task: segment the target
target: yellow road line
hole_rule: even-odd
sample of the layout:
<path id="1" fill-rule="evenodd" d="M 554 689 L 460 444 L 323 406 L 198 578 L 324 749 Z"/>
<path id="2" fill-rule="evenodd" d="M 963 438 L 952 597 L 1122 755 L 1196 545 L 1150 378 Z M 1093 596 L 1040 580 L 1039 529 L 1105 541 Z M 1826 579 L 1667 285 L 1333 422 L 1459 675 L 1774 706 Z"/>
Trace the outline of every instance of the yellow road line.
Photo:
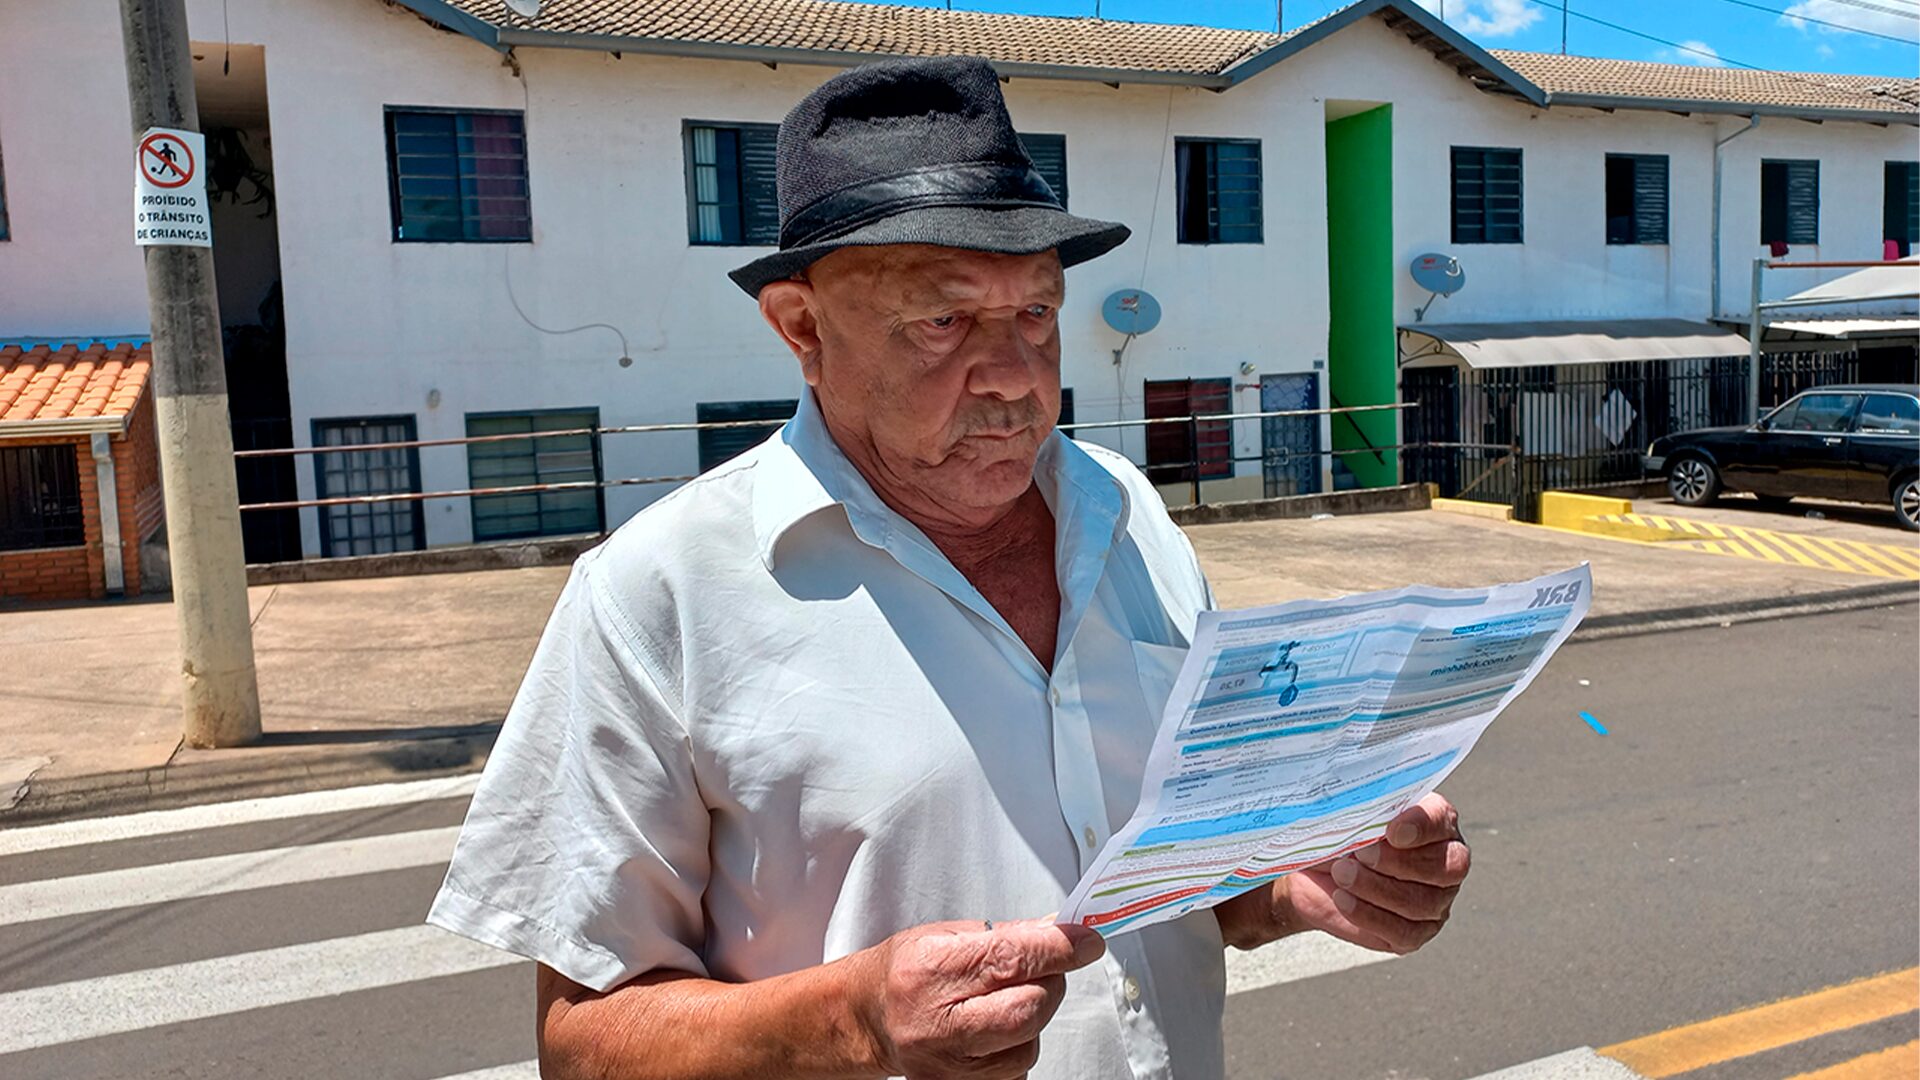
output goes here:
<path id="1" fill-rule="evenodd" d="M 1614 1059 L 1653 1080 L 1728 1061 L 1920 1009 L 1920 968 L 1911 968 L 1744 1010 L 1600 1049 L 1598 1053 Z"/>
<path id="2" fill-rule="evenodd" d="M 1823 1069 L 1799 1074 L 1789 1080 L 1915 1080 L 1920 1077 L 1920 1040 L 1860 1056 Z"/>
<path id="3" fill-rule="evenodd" d="M 1776 532 L 1770 534 L 1784 544 L 1791 544 L 1829 569 L 1833 569 L 1843 572 L 1857 572 L 1852 566 L 1826 550 L 1810 543 L 1809 538 L 1803 534 L 1781 533 Z"/>
<path id="4" fill-rule="evenodd" d="M 1859 545 L 1848 544 L 1827 537 L 1813 536 L 1809 538 L 1822 546 L 1859 565 L 1864 572 L 1881 576 L 1892 576 L 1889 569 L 1868 558 L 1858 550 Z"/>
<path id="5" fill-rule="evenodd" d="M 1783 563 L 1787 561 L 1779 552 L 1761 542 L 1759 538 L 1747 529 L 1737 526 L 1730 527 L 1734 537 L 1766 561 L 1778 563 Z"/>
<path id="6" fill-rule="evenodd" d="M 1884 546 L 1854 541 L 1835 540 L 1833 543 L 1844 547 L 1858 556 L 1874 565 L 1890 569 L 1894 575 L 1904 577 L 1914 576 L 1917 569 L 1895 556 L 1896 549 Z"/>

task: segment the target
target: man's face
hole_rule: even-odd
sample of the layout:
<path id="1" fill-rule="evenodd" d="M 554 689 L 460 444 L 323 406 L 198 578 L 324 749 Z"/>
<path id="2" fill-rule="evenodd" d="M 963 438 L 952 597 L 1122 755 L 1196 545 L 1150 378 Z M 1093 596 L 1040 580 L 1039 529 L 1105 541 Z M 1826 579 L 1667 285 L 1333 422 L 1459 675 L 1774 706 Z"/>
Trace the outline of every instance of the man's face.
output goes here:
<path id="1" fill-rule="evenodd" d="M 886 500 L 912 517 L 955 525 L 994 520 L 1028 489 L 1038 451 L 1058 416 L 1060 389 L 1057 313 L 1065 288 L 1057 255 L 1005 256 L 923 245 L 841 249 L 812 265 L 803 281 L 773 283 L 762 292 L 763 311 L 794 349 L 835 438 Z"/>

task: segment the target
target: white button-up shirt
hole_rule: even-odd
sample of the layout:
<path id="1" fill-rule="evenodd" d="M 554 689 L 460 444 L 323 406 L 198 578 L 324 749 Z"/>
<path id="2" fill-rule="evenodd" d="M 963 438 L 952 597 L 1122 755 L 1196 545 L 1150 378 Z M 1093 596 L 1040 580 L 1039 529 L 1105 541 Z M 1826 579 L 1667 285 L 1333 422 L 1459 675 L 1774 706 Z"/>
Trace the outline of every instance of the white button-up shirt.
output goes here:
<path id="1" fill-rule="evenodd" d="M 833 442 L 810 396 L 776 437 L 652 505 L 575 564 L 488 763 L 429 922 L 534 959 L 602 991 L 659 967 L 740 983 L 820 964 L 876 944 L 898 930 L 938 920 L 1035 918 L 1056 912 L 1094 855 L 1133 812 L 1157 721 L 1195 617 L 1211 600 L 1191 547 L 1144 476 L 1120 455 L 1053 435 L 1039 456 L 1035 479 L 1054 515 L 1061 614 L 1051 675 L 1003 618 L 916 527 L 886 506 Z M 1212 911 L 1111 939 L 1104 960 L 1069 976 L 1066 1000 L 1042 1036 L 1037 1078 L 1217 1077 L 1223 1074 L 1224 955 Z"/>

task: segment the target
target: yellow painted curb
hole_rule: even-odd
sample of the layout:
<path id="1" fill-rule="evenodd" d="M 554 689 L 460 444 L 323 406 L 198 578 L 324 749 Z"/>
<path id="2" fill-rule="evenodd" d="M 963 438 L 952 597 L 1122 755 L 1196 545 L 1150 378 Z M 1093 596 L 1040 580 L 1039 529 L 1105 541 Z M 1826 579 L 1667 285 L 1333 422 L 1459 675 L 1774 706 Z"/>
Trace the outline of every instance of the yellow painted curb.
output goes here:
<path id="1" fill-rule="evenodd" d="M 1543 492 L 1540 498 L 1540 524 L 1561 528 L 1582 529 L 1585 519 L 1594 515 L 1632 513 L 1631 500 L 1554 491 Z"/>
<path id="2" fill-rule="evenodd" d="M 1432 510 L 1468 515 L 1492 520 L 1508 522 L 1512 522 L 1512 509 L 1508 505 L 1449 498 L 1432 498 L 1430 505 Z"/>

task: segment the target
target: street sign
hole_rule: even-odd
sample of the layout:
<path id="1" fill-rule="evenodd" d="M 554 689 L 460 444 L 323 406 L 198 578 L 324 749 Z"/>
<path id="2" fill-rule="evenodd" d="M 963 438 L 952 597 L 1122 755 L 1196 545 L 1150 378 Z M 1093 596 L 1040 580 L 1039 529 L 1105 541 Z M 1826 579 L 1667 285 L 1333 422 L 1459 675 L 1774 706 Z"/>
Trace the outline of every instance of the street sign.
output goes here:
<path id="1" fill-rule="evenodd" d="M 138 246 L 165 245 L 211 247 L 211 235 L 205 179 L 205 138 L 200 132 L 156 127 L 147 129 L 136 148 L 135 241 Z"/>

